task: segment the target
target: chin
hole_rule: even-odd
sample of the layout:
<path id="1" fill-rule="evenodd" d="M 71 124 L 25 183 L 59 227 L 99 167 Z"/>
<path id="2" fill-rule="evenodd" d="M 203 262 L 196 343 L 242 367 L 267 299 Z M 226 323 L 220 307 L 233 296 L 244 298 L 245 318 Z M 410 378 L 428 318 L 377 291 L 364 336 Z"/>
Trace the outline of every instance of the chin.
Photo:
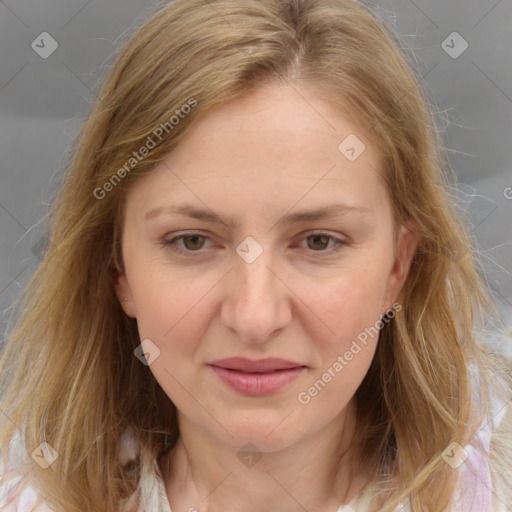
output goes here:
<path id="1" fill-rule="evenodd" d="M 226 443 L 230 445 L 237 450 L 243 449 L 244 445 L 251 443 L 256 446 L 260 452 L 275 452 L 286 448 L 296 443 L 299 437 L 296 426 L 291 424 L 284 426 L 281 418 L 279 421 L 275 421 L 270 423 L 266 421 L 261 422 L 255 421 L 250 425 L 224 425 L 233 438 L 226 434 L 223 437 Z"/>

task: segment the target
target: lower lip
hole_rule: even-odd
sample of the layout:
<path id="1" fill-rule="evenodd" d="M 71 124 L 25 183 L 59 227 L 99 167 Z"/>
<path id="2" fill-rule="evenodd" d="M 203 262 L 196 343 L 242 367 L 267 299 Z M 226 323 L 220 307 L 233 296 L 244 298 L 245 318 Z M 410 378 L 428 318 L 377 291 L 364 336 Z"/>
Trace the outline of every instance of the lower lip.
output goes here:
<path id="1" fill-rule="evenodd" d="M 248 373 L 232 370 L 210 365 L 212 369 L 224 383 L 234 390 L 248 396 L 260 396 L 269 395 L 278 391 L 297 378 L 306 368 L 302 367 L 280 370 L 269 373 Z"/>

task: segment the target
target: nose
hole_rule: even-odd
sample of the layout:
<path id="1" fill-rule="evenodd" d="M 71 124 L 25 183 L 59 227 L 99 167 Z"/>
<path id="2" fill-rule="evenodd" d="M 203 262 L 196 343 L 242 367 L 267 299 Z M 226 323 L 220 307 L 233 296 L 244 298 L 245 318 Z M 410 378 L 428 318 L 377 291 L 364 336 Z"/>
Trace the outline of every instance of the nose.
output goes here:
<path id="1" fill-rule="evenodd" d="M 247 344 L 264 343 L 289 324 L 292 317 L 291 299 L 293 294 L 287 286 L 286 280 L 279 276 L 272 259 L 265 251 L 252 263 L 248 263 L 241 258 L 236 257 L 233 270 L 229 273 L 225 282 L 225 288 L 226 292 L 221 311 L 221 319 L 224 326 L 236 332 L 237 338 Z"/>

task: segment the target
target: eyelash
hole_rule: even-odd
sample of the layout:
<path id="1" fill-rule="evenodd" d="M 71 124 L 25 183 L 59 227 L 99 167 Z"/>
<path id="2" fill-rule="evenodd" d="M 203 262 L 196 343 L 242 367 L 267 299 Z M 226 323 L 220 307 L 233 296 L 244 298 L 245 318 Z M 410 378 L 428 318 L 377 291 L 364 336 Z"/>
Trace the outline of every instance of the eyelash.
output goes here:
<path id="1" fill-rule="evenodd" d="M 197 257 L 201 255 L 201 249 L 194 251 L 179 248 L 175 245 L 178 240 L 188 237 L 199 236 L 208 239 L 210 238 L 197 232 L 189 232 L 174 237 L 170 239 L 164 239 L 161 244 L 163 246 L 176 253 L 188 256 Z M 324 235 L 337 244 L 338 245 L 328 250 L 319 250 L 317 251 L 311 250 L 312 252 L 317 254 L 321 257 L 327 257 L 340 252 L 344 247 L 350 245 L 346 239 L 341 239 L 333 236 L 328 233 L 319 231 L 309 232 L 302 238 L 306 239 L 313 236 L 320 236 Z"/>

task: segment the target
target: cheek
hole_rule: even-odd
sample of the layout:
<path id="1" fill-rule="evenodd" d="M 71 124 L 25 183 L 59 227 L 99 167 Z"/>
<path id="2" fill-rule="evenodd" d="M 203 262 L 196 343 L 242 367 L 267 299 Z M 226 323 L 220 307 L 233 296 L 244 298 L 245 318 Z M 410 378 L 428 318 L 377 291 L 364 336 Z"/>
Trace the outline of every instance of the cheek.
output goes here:
<path id="1" fill-rule="evenodd" d="M 164 249 L 160 247 L 148 247 L 144 250 L 130 252 L 127 260 L 128 278 L 134 299 L 136 303 L 136 316 L 140 336 L 165 342 L 178 330 L 182 330 L 184 325 L 188 325 L 190 317 L 197 319 L 197 306 L 214 283 L 209 283 L 210 279 L 201 278 L 196 270 L 184 268 L 169 264 L 166 260 L 167 256 Z M 139 246 L 149 245 L 147 241 L 140 240 Z M 132 247 L 136 245 L 132 240 Z"/>
<path id="2" fill-rule="evenodd" d="M 325 284 L 319 288 L 317 298 L 310 297 L 309 306 L 322 313 L 318 315 L 334 333 L 324 329 L 325 334 L 321 336 L 310 333 L 319 357 L 318 366 L 312 374 L 310 379 L 300 390 L 296 397 L 299 407 L 310 421 L 327 422 L 334 418 L 339 411 L 344 408 L 353 396 L 367 373 L 374 357 L 378 341 L 383 287 L 377 275 L 345 276 L 326 288 Z"/>
<path id="3" fill-rule="evenodd" d="M 327 360 L 323 369 L 313 376 L 310 382 L 300 389 L 296 397 L 297 406 L 301 412 L 305 422 L 312 424 L 326 424 L 336 417 L 347 405 L 353 397 L 368 371 L 375 353 L 376 344 L 375 340 L 365 345 L 359 342 L 350 345 L 350 349 L 344 352 L 338 351 Z"/>
<path id="4" fill-rule="evenodd" d="M 318 340 L 321 344 L 334 350 L 342 350 L 352 342 L 359 334 L 377 323 L 382 312 L 382 304 L 386 286 L 385 274 L 377 269 L 369 270 L 348 271 L 345 269 L 339 272 L 339 276 L 319 283 L 313 289 L 310 282 L 307 303 L 311 310 L 315 312 L 321 320 L 329 329 L 322 330 L 323 335 Z"/>
<path id="5" fill-rule="evenodd" d="M 151 287 L 148 283 L 139 290 L 139 297 L 137 305 L 137 322 L 140 335 L 149 338 L 154 338 L 156 343 L 167 349 L 180 350 L 182 346 L 191 347 L 201 329 L 202 319 L 207 320 L 208 314 L 205 307 L 208 302 L 205 294 L 211 286 L 194 285 L 193 280 L 186 283 L 176 279 L 169 283 L 162 279 L 153 281 Z"/>
<path id="6" fill-rule="evenodd" d="M 175 282 L 170 287 L 161 282 L 150 290 L 146 289 L 142 295 L 143 303 L 138 309 L 137 323 L 140 339 L 149 339 L 159 348 L 158 357 L 150 364 L 149 368 L 155 378 L 167 395 L 180 410 L 191 411 L 191 405 L 195 414 L 201 414 L 201 410 L 195 410 L 194 401 L 189 398 L 197 394 L 194 390 L 198 360 L 201 341 L 204 337 L 211 314 L 211 306 L 204 292 L 211 287 L 201 288 L 202 294 L 197 289 Z"/>

